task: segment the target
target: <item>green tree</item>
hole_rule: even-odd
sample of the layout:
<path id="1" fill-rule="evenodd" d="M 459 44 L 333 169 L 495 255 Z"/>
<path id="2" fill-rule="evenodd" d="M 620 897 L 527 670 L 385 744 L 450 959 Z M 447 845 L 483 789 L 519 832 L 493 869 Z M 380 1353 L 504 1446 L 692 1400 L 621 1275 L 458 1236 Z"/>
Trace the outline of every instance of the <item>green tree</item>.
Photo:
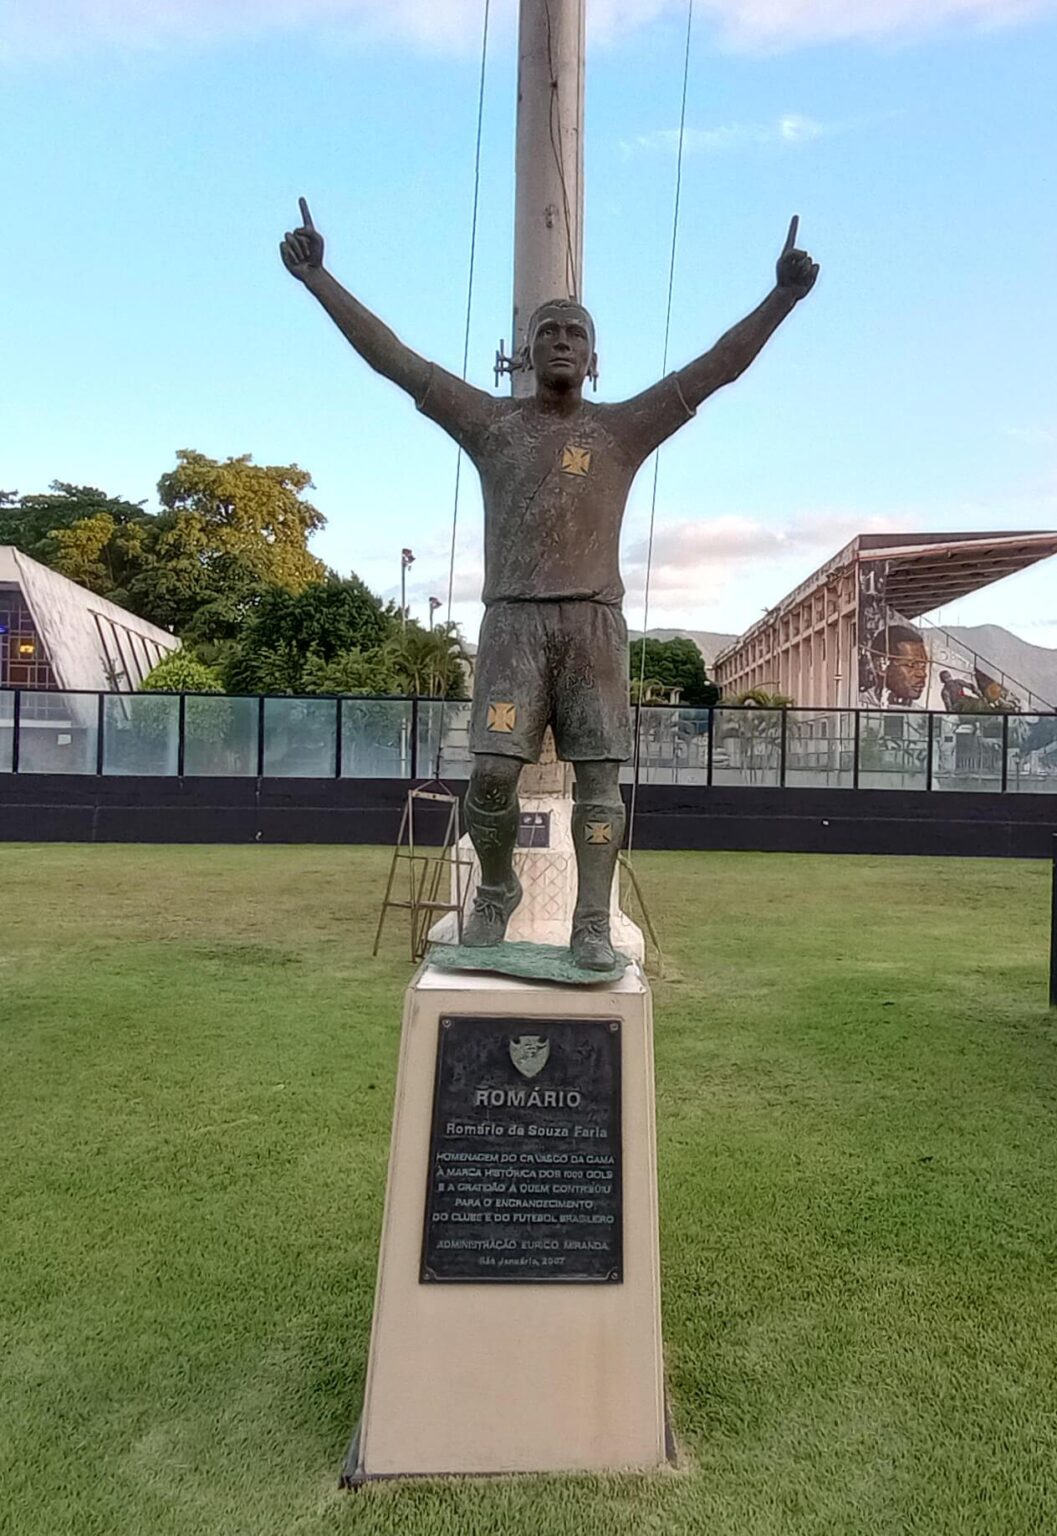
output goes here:
<path id="1" fill-rule="evenodd" d="M 217 641 L 237 635 L 270 587 L 296 593 L 325 576 L 325 566 L 307 550 L 307 541 L 326 521 L 317 509 L 302 498 L 312 477 L 296 465 L 257 466 L 248 454 L 218 462 L 192 450 L 180 450 L 175 469 L 162 476 L 157 490 L 163 509 L 138 574 L 128 585 L 133 609 L 194 641 Z"/>
<path id="2" fill-rule="evenodd" d="M 642 676 L 643 650 L 645 646 L 645 676 L 665 690 L 681 689 L 681 702 L 689 707 L 706 708 L 719 701 L 719 689 L 708 680 L 701 651 L 692 640 L 686 637 L 678 637 L 665 641 L 647 637 L 633 642 L 630 648 L 630 677 L 636 681 Z M 651 702 L 644 695 L 642 703 Z"/>
<path id="3" fill-rule="evenodd" d="M 310 694 L 341 694 L 364 695 L 394 693 L 400 692 L 399 684 L 383 647 L 367 651 L 353 649 L 342 653 L 330 661 L 325 661 L 317 655 L 310 656 L 302 671 L 301 684 L 303 691 Z"/>
<path id="4" fill-rule="evenodd" d="M 296 594 L 273 587 L 262 595 L 223 671 L 231 692 L 275 692 L 332 691 L 309 686 L 317 674 L 306 677 L 306 666 L 331 663 L 353 651 L 370 657 L 392 637 L 397 622 L 391 610 L 384 607 L 357 576 L 343 579 L 332 574 L 324 581 L 314 582 Z"/>
<path id="5" fill-rule="evenodd" d="M 102 511 L 91 516 L 82 518 L 65 527 L 53 529 L 41 549 L 49 563 L 62 574 L 126 609 L 133 606 L 129 589 L 147 559 L 153 519 L 120 523 L 108 512 Z"/>
<path id="6" fill-rule="evenodd" d="M 248 454 L 217 461 L 193 450 L 179 450 L 176 468 L 161 477 L 158 486 L 159 501 L 165 510 L 188 520 L 200 530 L 210 556 L 232 555 L 252 569 L 262 585 L 275 585 L 295 592 L 324 575 L 324 565 L 307 551 L 307 539 L 326 524 L 324 516 L 301 496 L 312 484 L 311 475 L 297 465 L 257 466 Z"/>
<path id="7" fill-rule="evenodd" d="M 48 494 L 17 497 L 8 492 L 0 504 L 0 543 L 11 543 L 88 588 L 198 645 L 223 643 L 237 636 L 268 588 L 296 592 L 326 576 L 324 564 L 308 552 L 307 541 L 325 520 L 303 494 L 311 484 L 310 475 L 296 465 L 256 466 L 248 454 L 218 462 L 190 449 L 178 452 L 176 468 L 161 477 L 158 488 L 162 511 L 155 517 L 138 505 L 107 496 L 101 490 L 55 481 Z"/>
<path id="8" fill-rule="evenodd" d="M 111 537 L 115 530 L 150 524 L 153 520 L 140 503 L 110 497 L 101 489 L 53 480 L 47 493 L 19 496 L 15 493 L 0 493 L 0 544 L 11 544 L 32 557 L 57 568 L 60 551 L 56 536 L 72 529 L 82 522 L 106 519 Z M 102 595 L 109 595 L 101 588 L 117 586 L 116 572 L 103 558 L 96 577 L 100 584 L 91 587 Z M 87 541 L 95 547 L 95 559 L 100 560 L 102 548 L 97 531 Z"/>
<path id="9" fill-rule="evenodd" d="M 166 692 L 220 693 L 224 691 L 222 681 L 218 673 L 183 650 L 179 650 L 159 662 L 143 681 L 138 691 L 147 693 Z"/>

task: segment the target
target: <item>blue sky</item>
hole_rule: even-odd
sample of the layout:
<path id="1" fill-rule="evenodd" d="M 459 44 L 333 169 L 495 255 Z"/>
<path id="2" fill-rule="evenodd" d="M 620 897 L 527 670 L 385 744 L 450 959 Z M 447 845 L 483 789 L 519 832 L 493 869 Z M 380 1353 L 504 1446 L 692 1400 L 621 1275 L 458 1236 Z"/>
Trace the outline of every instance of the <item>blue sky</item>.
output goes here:
<path id="1" fill-rule="evenodd" d="M 402 545 L 414 548 L 412 611 L 445 592 L 456 458 L 446 438 L 360 362 L 280 264 L 276 246 L 307 193 L 336 275 L 418 349 L 457 369 L 461 365 L 482 0 L 0 0 L 6 290 L 0 408 L 0 485 L 28 493 L 63 478 L 154 504 L 154 484 L 181 447 L 307 466 L 328 525 L 314 547 L 332 565 L 394 595 Z M 817 288 L 741 382 L 711 402 L 662 454 L 651 623 L 737 632 L 859 530 L 1057 527 L 1057 202 L 1052 165 L 1057 133 L 1057 0 L 697 0 L 671 362 L 687 361 L 764 297 L 791 213 L 824 270 Z M 686 0 L 589 0 L 586 298 L 598 321 L 602 398 L 618 398 L 647 384 L 660 370 Z M 493 0 L 470 378 L 488 388 L 497 340 L 510 335 L 514 81 L 512 0 Z M 945 609 L 948 623 L 1002 622 L 1034 643 L 1057 645 L 1057 561 Z M 473 635 L 479 617 L 480 506 L 472 471 L 462 482 L 455 613 Z M 640 623 L 650 474 L 634 489 L 624 544 L 629 623 Z"/>

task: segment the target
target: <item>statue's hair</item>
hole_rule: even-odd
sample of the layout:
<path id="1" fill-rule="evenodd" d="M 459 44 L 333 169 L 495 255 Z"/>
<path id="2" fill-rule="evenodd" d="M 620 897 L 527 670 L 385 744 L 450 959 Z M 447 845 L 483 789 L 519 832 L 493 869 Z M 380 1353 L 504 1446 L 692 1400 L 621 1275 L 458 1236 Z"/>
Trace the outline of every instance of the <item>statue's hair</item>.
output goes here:
<path id="1" fill-rule="evenodd" d="M 592 359 L 594 358 L 596 347 L 596 336 L 594 320 L 585 306 L 575 299 L 567 298 L 556 298 L 540 304 L 530 317 L 526 331 L 526 339 L 523 356 L 525 369 L 532 370 L 531 353 L 537 328 L 545 313 L 555 311 L 566 314 L 575 314 L 583 318 L 587 328 Z M 593 382 L 597 382 L 597 368 L 589 368 L 589 376 Z"/>

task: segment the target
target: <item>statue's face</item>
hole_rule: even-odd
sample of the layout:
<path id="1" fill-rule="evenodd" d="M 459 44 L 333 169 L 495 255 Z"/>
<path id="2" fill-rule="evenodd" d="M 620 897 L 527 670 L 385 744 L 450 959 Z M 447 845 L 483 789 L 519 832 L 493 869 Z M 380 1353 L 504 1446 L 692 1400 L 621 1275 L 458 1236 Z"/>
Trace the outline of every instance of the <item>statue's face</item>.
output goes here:
<path id="1" fill-rule="evenodd" d="M 560 391 L 579 390 L 591 370 L 594 359 L 593 327 L 586 312 L 574 306 L 556 306 L 552 309 L 545 306 L 536 316 L 530 346 L 531 360 L 538 386 Z"/>

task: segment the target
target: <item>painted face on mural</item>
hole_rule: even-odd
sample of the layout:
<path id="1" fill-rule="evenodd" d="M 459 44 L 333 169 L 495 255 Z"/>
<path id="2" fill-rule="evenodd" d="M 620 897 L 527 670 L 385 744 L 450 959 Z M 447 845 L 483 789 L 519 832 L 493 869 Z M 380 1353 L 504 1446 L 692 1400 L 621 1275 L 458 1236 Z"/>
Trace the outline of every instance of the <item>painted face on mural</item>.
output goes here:
<path id="1" fill-rule="evenodd" d="M 909 637 L 895 638 L 891 642 L 889 659 L 885 675 L 885 685 L 892 703 L 914 704 L 921 698 L 927 685 L 929 662 L 927 651 L 923 640 Z"/>

